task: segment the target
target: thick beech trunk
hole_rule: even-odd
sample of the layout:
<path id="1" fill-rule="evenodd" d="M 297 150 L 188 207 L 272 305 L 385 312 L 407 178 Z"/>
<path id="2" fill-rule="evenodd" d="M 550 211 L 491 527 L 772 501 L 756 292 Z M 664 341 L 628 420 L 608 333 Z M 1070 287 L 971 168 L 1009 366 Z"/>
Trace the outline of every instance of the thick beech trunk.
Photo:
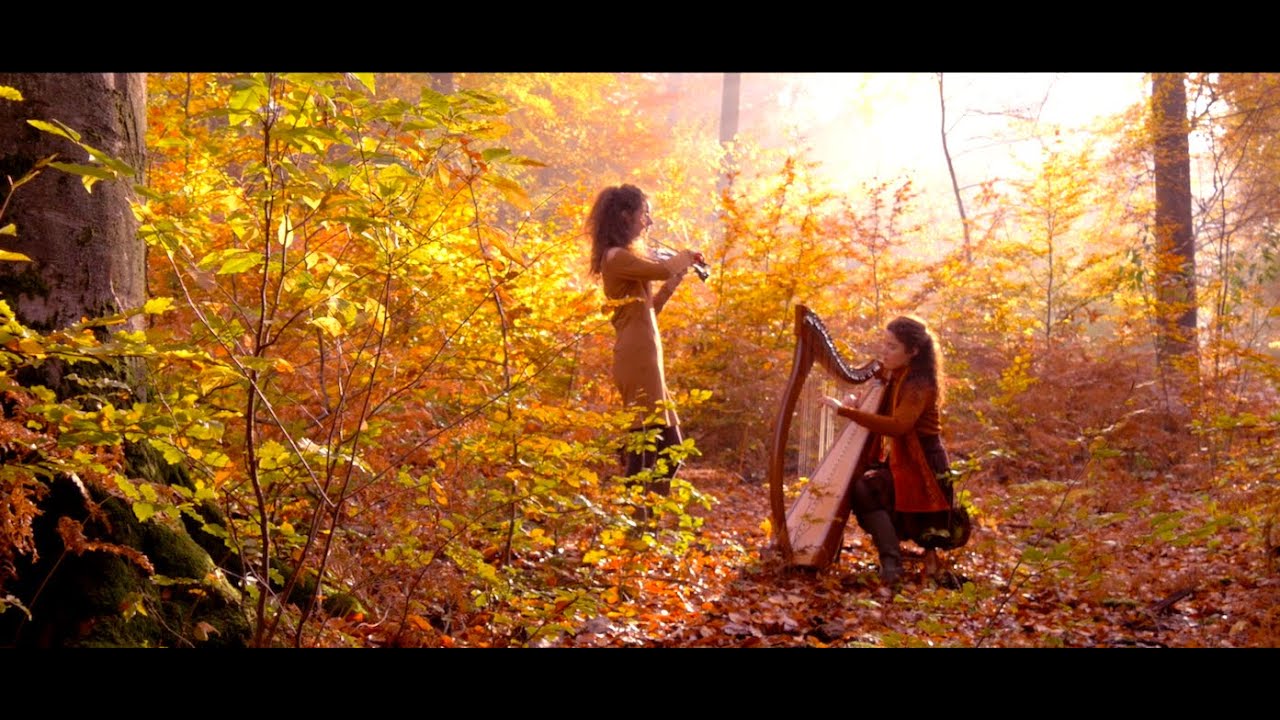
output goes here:
<path id="1" fill-rule="evenodd" d="M 238 592 L 222 578 L 210 557 L 180 522 L 139 522 L 130 507 L 85 473 L 84 480 L 66 472 L 41 480 L 47 487 L 31 527 L 36 551 L 19 555 L 10 582 L 0 590 L 31 613 L 0 603 L 0 646 L 244 646 L 249 631 Z M 0 224 L 13 224 L 18 234 L 0 236 L 0 248 L 28 256 L 32 262 L 0 261 L 0 295 L 26 327 L 45 332 L 141 306 L 146 299 L 145 252 L 131 207 L 132 182 L 102 180 L 88 193 L 79 176 L 46 166 L 32 181 L 15 189 Z M 79 133 L 82 142 L 141 171 L 144 162 L 145 76 L 134 74 L 0 74 L 0 85 L 18 89 L 23 100 L 0 100 L 0 175 L 16 182 L 41 160 L 56 155 L 59 163 L 92 164 L 75 143 L 31 126 L 26 120 L 56 121 Z M 155 482 L 186 483 L 182 469 L 157 460 L 148 445 L 124 447 L 127 477 Z M 57 363 L 45 362 L 20 381 L 47 386 L 73 402 L 78 389 L 60 374 Z M 140 390 L 137 372 L 76 364 L 76 374 L 108 374 Z M 77 534 L 98 545 L 86 547 L 75 539 Z M 177 580 L 175 584 L 156 584 L 158 576 Z M 0 412 L 20 413 L 14 405 L 3 405 Z M 3 183 L 0 198 L 8 196 L 9 182 Z"/>
<path id="2" fill-rule="evenodd" d="M 130 208 L 131 186 L 121 182 L 99 182 L 87 193 L 79 176 L 47 169 L 28 184 L 18 189 L 4 220 L 16 226 L 18 235 L 5 238 L 4 248 L 32 257 L 33 263 L 0 263 L 0 293 L 27 327 L 43 331 L 64 327 L 84 317 L 98 317 L 142 304 L 145 297 L 145 247 L 137 235 L 137 224 Z M 0 174 L 16 180 L 42 159 L 55 154 L 61 162 L 88 164 L 89 160 L 72 142 L 29 126 L 27 119 L 56 120 L 79 132 L 84 143 L 142 170 L 145 122 L 145 77 L 137 74 L 49 74 L 0 74 L 0 84 L 18 89 L 25 98 L 23 102 L 0 102 Z"/>

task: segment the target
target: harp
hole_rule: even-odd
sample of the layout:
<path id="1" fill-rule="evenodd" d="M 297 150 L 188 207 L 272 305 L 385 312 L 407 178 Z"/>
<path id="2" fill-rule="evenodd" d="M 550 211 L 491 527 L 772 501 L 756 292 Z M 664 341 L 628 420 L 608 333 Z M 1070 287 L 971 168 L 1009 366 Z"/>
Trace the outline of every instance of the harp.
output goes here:
<path id="1" fill-rule="evenodd" d="M 806 306 L 797 304 L 795 323 L 796 344 L 791 374 L 782 397 L 769 448 L 768 480 L 775 542 L 788 566 L 821 569 L 830 564 L 839 552 L 849 511 L 851 481 L 868 466 L 871 435 L 867 429 L 847 420 L 837 436 L 831 411 L 818 435 L 835 436 L 789 509 L 784 509 L 787 459 L 793 447 L 792 426 L 797 407 L 806 391 L 806 379 L 816 362 L 836 385 L 867 385 L 858 405 L 863 410 L 876 413 L 884 394 L 885 384 L 874 375 L 881 365 L 875 359 L 855 368 L 840 355 L 821 319 Z M 804 477 L 803 462 L 797 461 L 799 477 Z M 819 446 L 828 446 L 820 437 Z"/>

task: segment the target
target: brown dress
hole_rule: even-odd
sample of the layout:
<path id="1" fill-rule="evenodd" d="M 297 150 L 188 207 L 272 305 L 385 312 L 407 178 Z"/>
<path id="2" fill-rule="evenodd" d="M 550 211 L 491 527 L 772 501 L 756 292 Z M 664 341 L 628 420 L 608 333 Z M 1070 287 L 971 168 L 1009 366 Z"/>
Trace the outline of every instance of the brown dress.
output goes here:
<path id="1" fill-rule="evenodd" d="M 691 258 L 683 253 L 661 261 L 648 259 L 639 255 L 632 248 L 613 248 L 607 253 L 602 265 L 603 291 L 609 300 L 629 299 L 630 301 L 616 307 L 612 319 L 616 335 L 613 359 L 613 378 L 626 407 L 639 409 L 632 428 L 640 428 L 657 403 L 669 399 L 665 381 L 663 347 L 657 321 L 657 315 L 671 296 L 681 276 L 691 264 Z M 674 408 L 665 410 L 665 420 L 669 427 L 678 427 L 679 420 Z M 651 287 L 652 281 L 665 281 L 655 292 Z"/>

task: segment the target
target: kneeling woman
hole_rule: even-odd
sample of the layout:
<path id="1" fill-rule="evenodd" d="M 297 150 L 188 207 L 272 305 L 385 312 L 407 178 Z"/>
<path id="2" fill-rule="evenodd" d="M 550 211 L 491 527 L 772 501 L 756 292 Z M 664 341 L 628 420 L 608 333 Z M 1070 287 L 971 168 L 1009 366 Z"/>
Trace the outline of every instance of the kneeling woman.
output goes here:
<path id="1" fill-rule="evenodd" d="M 852 489 L 852 510 L 860 527 L 872 537 L 879 555 L 881 580 L 887 585 L 897 584 L 903 571 L 899 539 L 908 539 L 926 549 L 926 568 L 931 574 L 937 568 L 937 549 L 956 549 L 967 542 L 970 530 L 968 514 L 961 507 L 955 506 L 948 457 L 940 437 L 941 428 L 939 409 L 943 394 L 942 356 L 934 333 L 920 320 L 903 316 L 888 323 L 882 345 L 880 376 L 888 382 L 879 413 L 860 411 L 852 401 L 847 404 L 833 398 L 825 399 L 836 411 L 877 435 L 877 445 L 871 448 L 874 460 L 869 470 L 854 481 Z"/>

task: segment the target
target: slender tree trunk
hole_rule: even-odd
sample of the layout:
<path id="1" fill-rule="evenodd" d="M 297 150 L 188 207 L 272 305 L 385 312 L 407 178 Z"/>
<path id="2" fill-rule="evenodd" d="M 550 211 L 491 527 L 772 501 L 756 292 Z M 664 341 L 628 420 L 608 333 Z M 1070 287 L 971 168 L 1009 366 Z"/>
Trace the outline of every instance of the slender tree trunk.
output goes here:
<path id="1" fill-rule="evenodd" d="M 740 99 L 741 73 L 724 73 L 722 85 L 722 102 L 720 118 L 719 139 L 724 151 L 720 179 L 718 185 L 721 191 L 728 187 L 730 176 L 735 168 L 735 160 L 732 148 L 732 142 L 738 132 Z"/>
<path id="2" fill-rule="evenodd" d="M 1181 355 L 1193 348 L 1196 335 L 1196 319 L 1195 246 L 1192 231 L 1192 219 L 1187 109 L 1183 73 L 1157 73 L 1153 80 L 1153 105 L 1156 135 L 1154 160 L 1156 191 L 1156 228 L 1157 247 L 1161 257 L 1161 300 L 1169 305 L 1162 340 L 1162 349 L 1166 354 Z"/>
<path id="3" fill-rule="evenodd" d="M 970 228 L 952 160 L 947 143 L 946 108 L 944 90 L 943 73 L 937 74 L 940 109 L 940 130 L 943 153 L 945 158 L 962 225 L 964 242 L 963 247 L 964 259 L 967 264 L 972 263 Z"/>
<path id="4" fill-rule="evenodd" d="M 1198 384 L 1197 326 L 1195 242 L 1192 231 L 1192 217 L 1187 109 L 1184 73 L 1155 73 L 1152 82 L 1152 95 L 1155 195 L 1156 199 L 1155 224 L 1158 314 L 1157 355 L 1162 376 L 1177 379 L 1172 389 L 1184 399 Z"/>
<path id="5" fill-rule="evenodd" d="M 723 144 L 731 142 L 738 132 L 740 100 L 741 73 L 723 73 L 722 104 L 720 120 L 719 140 Z"/>

